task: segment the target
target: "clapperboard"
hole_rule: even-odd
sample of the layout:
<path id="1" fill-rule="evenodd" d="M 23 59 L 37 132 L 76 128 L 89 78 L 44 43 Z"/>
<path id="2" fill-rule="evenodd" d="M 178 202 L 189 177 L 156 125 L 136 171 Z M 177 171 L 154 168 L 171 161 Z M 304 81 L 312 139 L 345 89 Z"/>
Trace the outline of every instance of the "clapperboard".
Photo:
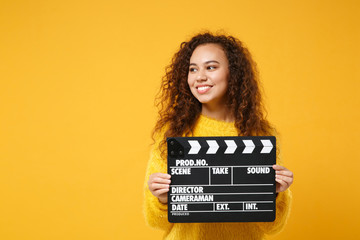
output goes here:
<path id="1" fill-rule="evenodd" d="M 276 195 L 275 172 L 271 165 L 276 164 L 276 138 L 272 136 L 262 136 L 260 137 L 179 137 L 167 139 L 168 153 L 168 172 L 171 176 L 171 182 L 168 194 L 168 222 L 270 222 L 275 220 L 276 212 Z"/>

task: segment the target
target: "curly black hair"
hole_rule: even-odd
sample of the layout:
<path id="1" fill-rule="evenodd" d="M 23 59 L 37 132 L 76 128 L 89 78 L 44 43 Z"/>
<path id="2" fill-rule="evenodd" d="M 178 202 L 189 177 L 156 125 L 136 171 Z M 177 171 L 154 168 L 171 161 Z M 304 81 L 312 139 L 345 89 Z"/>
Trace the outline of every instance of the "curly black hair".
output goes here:
<path id="1" fill-rule="evenodd" d="M 195 124 L 201 112 L 201 104 L 192 94 L 187 82 L 190 60 L 193 52 L 198 46 L 211 43 L 219 45 L 223 50 L 229 62 L 229 75 L 227 95 L 227 106 L 233 115 L 235 120 L 235 125 L 239 136 L 261 136 L 273 134 L 277 130 L 265 119 L 266 111 L 262 102 L 261 93 L 256 64 L 253 60 L 249 51 L 240 40 L 232 36 L 222 35 L 216 35 L 208 32 L 195 35 L 190 41 L 181 43 L 180 48 L 173 57 L 170 65 L 166 67 L 166 73 L 162 80 L 161 88 L 156 99 L 156 104 L 159 109 L 159 117 L 153 132 L 153 140 L 156 133 L 167 127 L 160 148 L 164 149 L 167 137 L 191 136 Z"/>

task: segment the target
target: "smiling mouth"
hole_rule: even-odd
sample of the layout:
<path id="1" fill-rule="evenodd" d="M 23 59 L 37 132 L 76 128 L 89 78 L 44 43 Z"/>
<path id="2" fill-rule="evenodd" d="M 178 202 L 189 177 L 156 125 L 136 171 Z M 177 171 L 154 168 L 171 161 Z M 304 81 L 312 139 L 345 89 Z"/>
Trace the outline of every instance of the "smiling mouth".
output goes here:
<path id="1" fill-rule="evenodd" d="M 207 89 L 211 88 L 211 86 L 200 86 L 202 87 L 197 87 L 198 90 L 203 91 Z"/>
<path id="2" fill-rule="evenodd" d="M 202 94 L 208 92 L 212 87 L 213 86 L 205 85 L 207 86 L 202 86 L 196 87 L 196 88 L 198 92 L 198 93 Z"/>

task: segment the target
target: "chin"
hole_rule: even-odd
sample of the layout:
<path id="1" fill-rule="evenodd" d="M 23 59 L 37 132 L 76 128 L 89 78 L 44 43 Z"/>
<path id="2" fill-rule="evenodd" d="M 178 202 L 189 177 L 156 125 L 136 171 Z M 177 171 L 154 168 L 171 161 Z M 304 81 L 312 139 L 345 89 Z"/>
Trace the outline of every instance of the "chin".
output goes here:
<path id="1" fill-rule="evenodd" d="M 197 98 L 200 103 L 203 104 L 207 104 L 211 102 L 211 100 L 207 99 Z"/>
<path id="2" fill-rule="evenodd" d="M 209 101 L 209 99 L 202 97 L 204 96 L 199 96 L 193 95 L 199 102 L 203 104 L 204 103 L 208 103 Z"/>

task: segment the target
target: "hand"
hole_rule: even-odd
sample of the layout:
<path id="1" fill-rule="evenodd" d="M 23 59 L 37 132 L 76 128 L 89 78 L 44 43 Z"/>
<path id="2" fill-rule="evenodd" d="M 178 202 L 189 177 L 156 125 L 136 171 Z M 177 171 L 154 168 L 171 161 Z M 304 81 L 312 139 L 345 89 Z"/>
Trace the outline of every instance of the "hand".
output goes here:
<path id="1" fill-rule="evenodd" d="M 275 170 L 276 190 L 277 193 L 285 191 L 293 182 L 293 174 L 291 171 L 284 167 L 279 165 L 273 165 L 273 169 Z"/>
<path id="2" fill-rule="evenodd" d="M 170 177 L 171 179 L 171 175 L 163 173 L 155 173 L 149 176 L 148 185 L 150 191 L 153 195 L 159 199 L 159 201 L 165 204 L 168 202 L 167 192 L 169 191 L 169 186 L 171 182 Z"/>

